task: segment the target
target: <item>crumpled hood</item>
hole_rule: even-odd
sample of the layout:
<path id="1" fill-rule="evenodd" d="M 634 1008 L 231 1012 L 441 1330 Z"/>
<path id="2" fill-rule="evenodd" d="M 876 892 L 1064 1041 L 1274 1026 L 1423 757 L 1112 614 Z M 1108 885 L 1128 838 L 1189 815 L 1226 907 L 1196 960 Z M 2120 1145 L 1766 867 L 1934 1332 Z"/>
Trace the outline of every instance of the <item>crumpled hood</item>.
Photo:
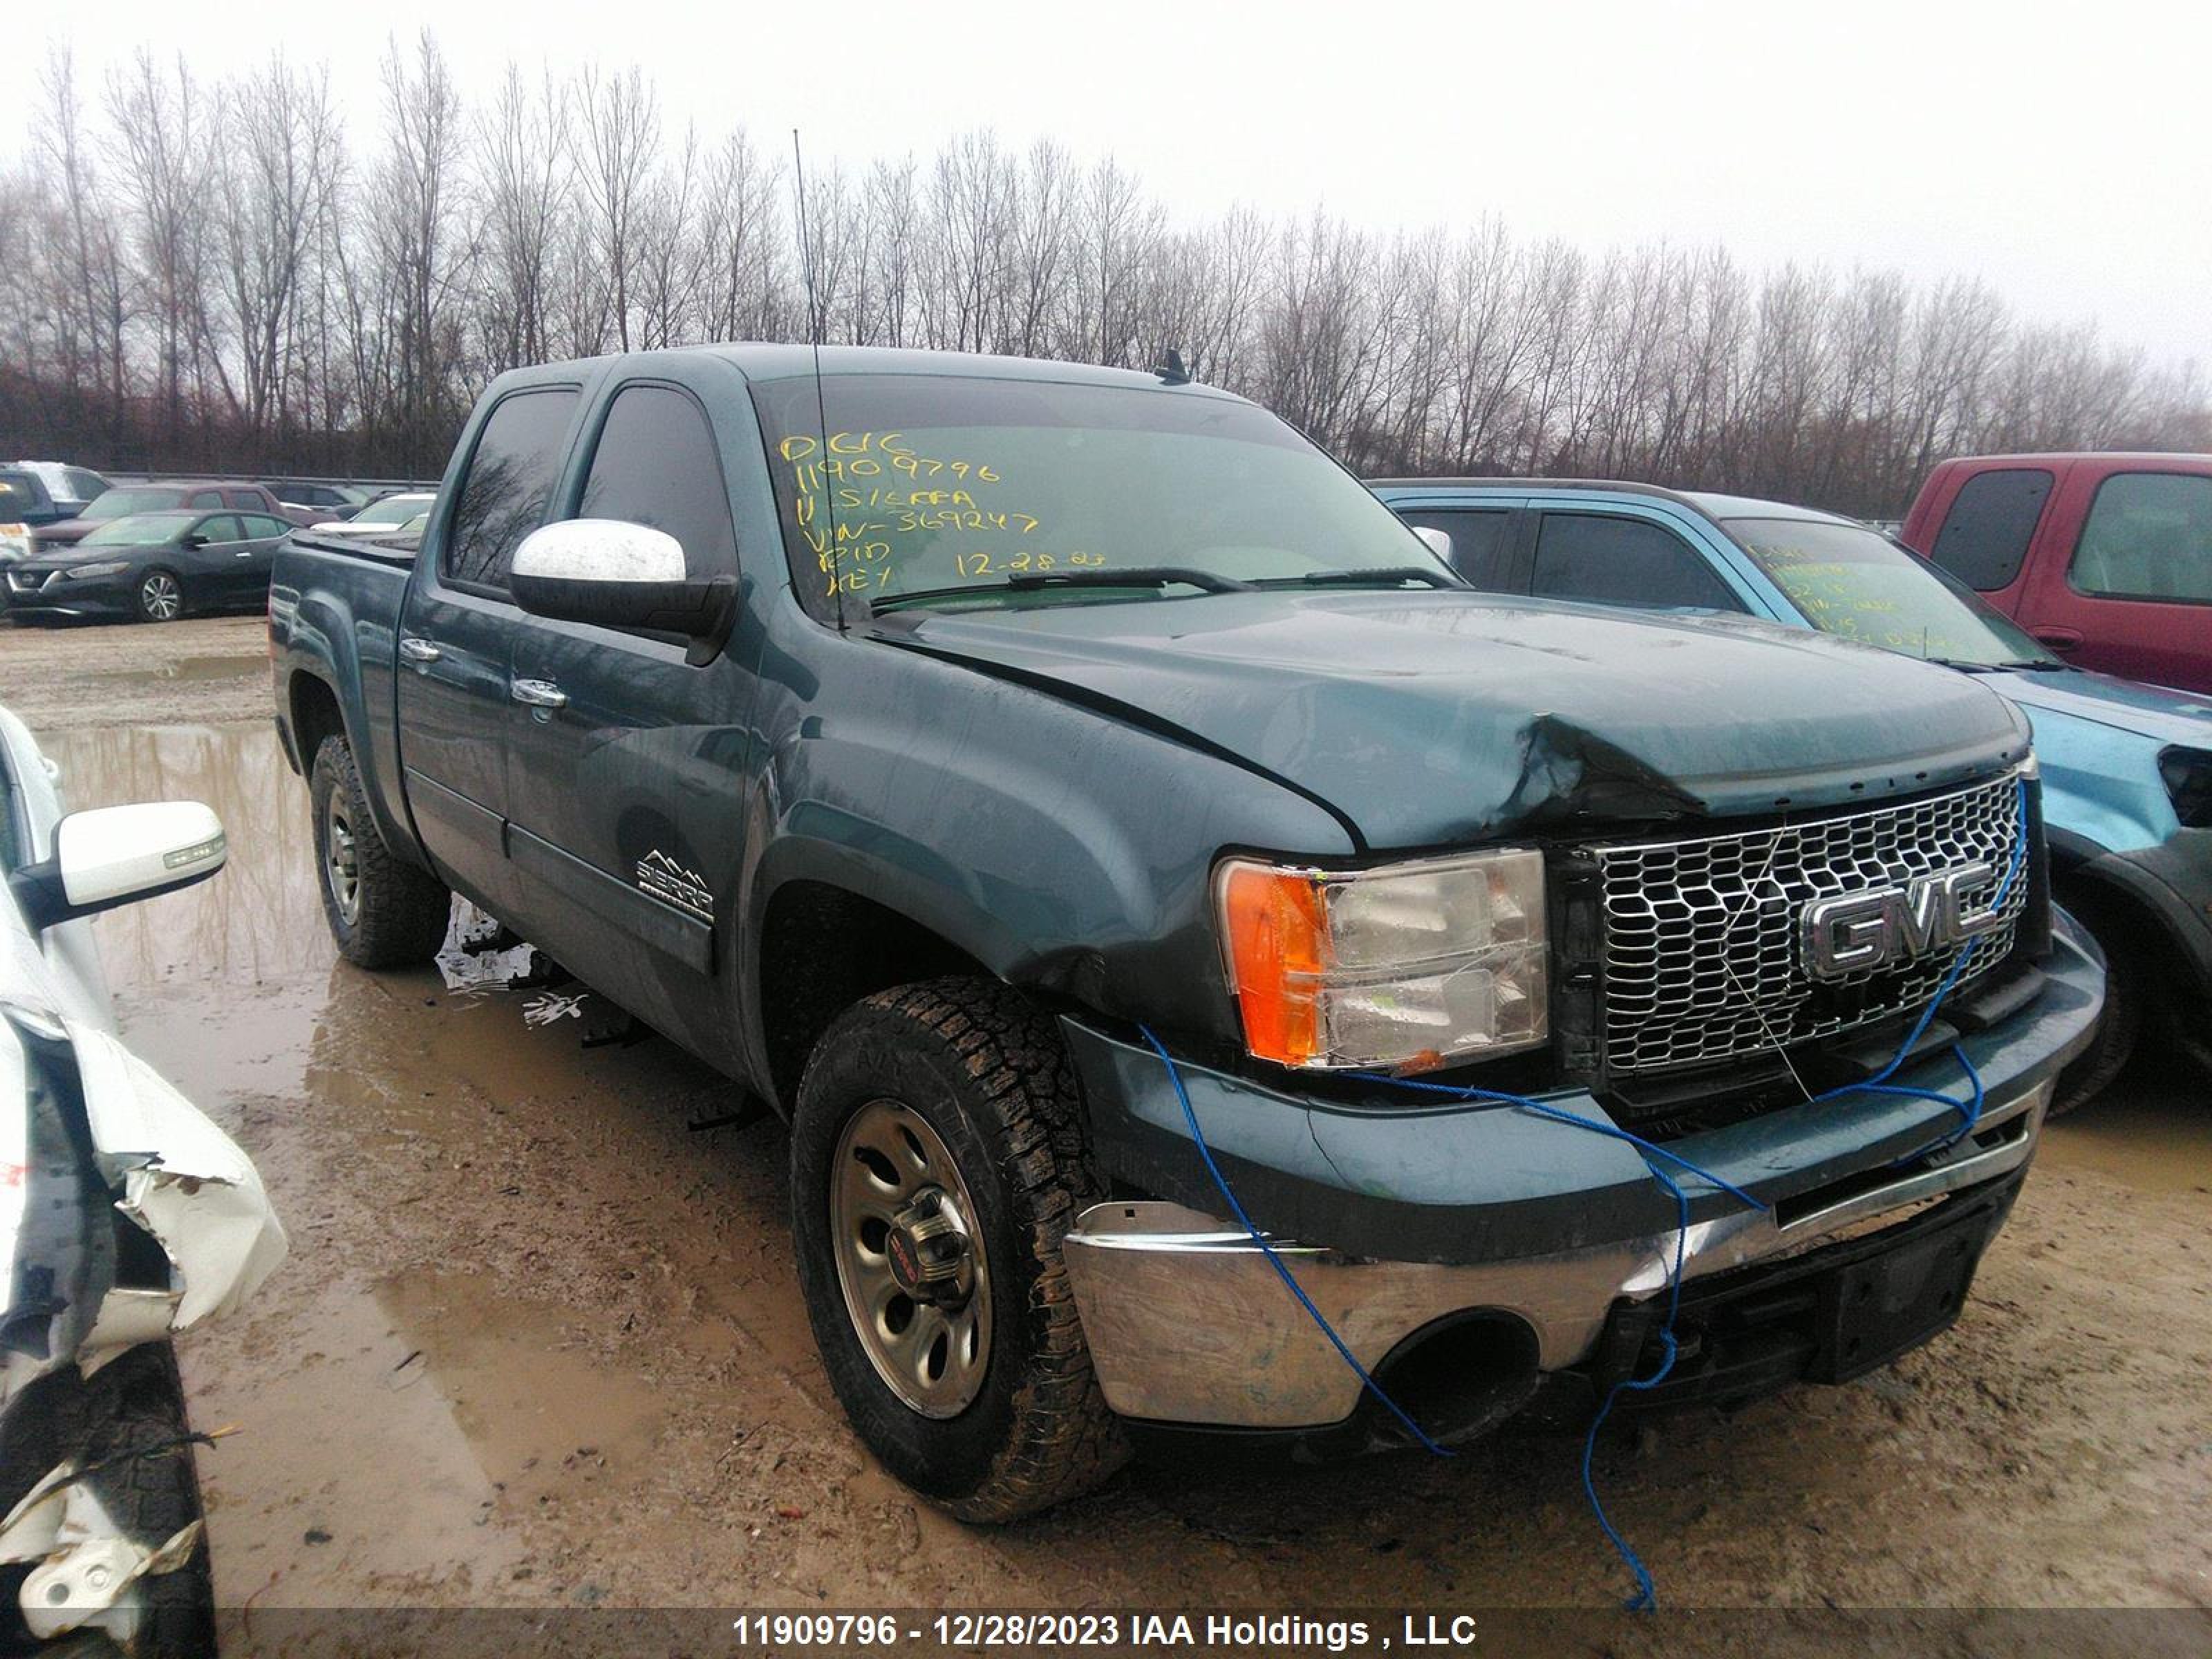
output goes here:
<path id="1" fill-rule="evenodd" d="M 2140 684 L 2094 672 L 2008 672 L 1987 677 L 1993 686 L 2028 710 L 2032 720 L 2045 714 L 2086 720 L 2164 743 L 2212 748 L 2212 696 Z"/>
<path id="2" fill-rule="evenodd" d="M 1957 781 L 2019 758 L 2028 747 L 2026 721 L 1972 677 L 1802 630 L 1736 619 L 1660 616 L 1456 592 L 1286 593 L 1278 591 L 1145 602 L 1060 605 L 987 612 L 893 611 L 875 624 L 878 637 L 1170 726 L 1329 804 L 1373 849 L 1450 845 L 1528 829 L 1713 817 L 1838 804 Z"/>

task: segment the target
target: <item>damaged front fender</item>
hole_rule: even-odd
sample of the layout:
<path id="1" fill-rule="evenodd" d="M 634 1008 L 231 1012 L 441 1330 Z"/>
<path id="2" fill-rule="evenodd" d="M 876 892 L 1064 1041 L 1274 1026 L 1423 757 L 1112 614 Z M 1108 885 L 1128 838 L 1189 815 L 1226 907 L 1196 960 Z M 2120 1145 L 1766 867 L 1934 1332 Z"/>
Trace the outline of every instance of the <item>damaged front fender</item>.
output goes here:
<path id="1" fill-rule="evenodd" d="M 154 1313 L 144 1287 L 112 1287 L 78 1359 L 88 1370 L 129 1345 L 229 1314 L 251 1295 L 284 1258 L 288 1243 L 256 1169 L 235 1143 L 155 1071 L 113 1040 L 92 1033 L 76 1043 L 86 1113 L 95 1159 L 112 1188 L 121 1191 L 115 1206 L 159 1243 L 171 1266 L 169 1285 L 155 1291 L 165 1316 L 158 1330 L 148 1330 Z"/>

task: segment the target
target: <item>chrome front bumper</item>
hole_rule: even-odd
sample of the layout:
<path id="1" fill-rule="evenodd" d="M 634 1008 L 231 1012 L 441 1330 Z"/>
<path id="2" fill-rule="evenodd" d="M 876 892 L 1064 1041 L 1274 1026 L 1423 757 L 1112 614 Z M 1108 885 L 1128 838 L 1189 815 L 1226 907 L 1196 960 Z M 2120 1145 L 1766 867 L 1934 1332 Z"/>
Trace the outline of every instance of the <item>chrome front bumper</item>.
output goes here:
<path id="1" fill-rule="evenodd" d="M 1146 1200 L 1101 1203 L 1085 1210 L 1063 1246 L 1094 1368 L 1110 1407 L 1133 1419 L 1281 1431 L 1323 1427 L 1344 1421 L 1359 1403 L 1362 1383 L 1284 1285 L 1254 1241 L 1234 1224 L 1178 1205 Z M 1534 1331 L 1540 1370 L 1560 1370 L 1588 1359 L 1613 1304 L 1662 1293 L 1676 1258 L 1679 1235 L 1671 1231 L 1587 1249 L 1462 1266 L 1364 1260 L 1283 1239 L 1268 1241 L 1361 1364 L 1371 1370 L 1404 1339 L 1443 1316 L 1473 1310 L 1510 1313 Z M 1680 1241 L 1685 1280 L 1788 1256 L 1895 1221 L 1943 1195 L 2012 1174 L 2031 1158 L 2052 1091 L 2047 1079 L 1987 1103 L 1975 1136 L 1887 1181 L 1860 1176 L 1786 1200 L 1771 1211 L 1738 1209 L 1692 1225 Z"/>

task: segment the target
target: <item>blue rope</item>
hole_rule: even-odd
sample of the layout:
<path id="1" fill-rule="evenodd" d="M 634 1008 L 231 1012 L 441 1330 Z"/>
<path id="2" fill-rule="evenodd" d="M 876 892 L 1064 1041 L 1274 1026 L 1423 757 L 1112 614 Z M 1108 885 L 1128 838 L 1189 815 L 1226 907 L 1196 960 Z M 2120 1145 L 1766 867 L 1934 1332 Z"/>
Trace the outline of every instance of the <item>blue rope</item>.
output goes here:
<path id="1" fill-rule="evenodd" d="M 1394 1414 L 1425 1449 L 1442 1458 L 1455 1455 L 1434 1441 L 1369 1373 L 1301 1287 L 1273 1246 L 1251 1220 L 1215 1160 L 1203 1134 L 1179 1069 L 1171 1055 L 1150 1028 L 1140 1024 L 1139 1029 L 1165 1065 L 1187 1123 L 1204 1164 L 1237 1218 L 1262 1252 L 1268 1262 L 1346 1364 L 1359 1378 L 1365 1389 Z"/>
<path id="2" fill-rule="evenodd" d="M 1937 989 L 1889 1063 L 1869 1079 L 1842 1085 L 1812 1097 L 1811 1104 L 1863 1092 L 1923 1099 L 1941 1104 L 1960 1113 L 1960 1122 L 1949 1132 L 1892 1160 L 1889 1168 L 1897 1168 L 1949 1150 L 1977 1131 L 1987 1097 L 1983 1080 L 1960 1042 L 1952 1045 L 1952 1053 L 1966 1074 L 1970 1091 L 1963 1099 L 1937 1090 L 1891 1083 L 1969 965 L 1983 939 L 1971 939 L 1938 984 Z M 2008 865 L 1990 905 L 1993 912 L 2002 912 L 2026 857 L 2027 783 L 2022 778 L 2015 783 L 2015 830 Z"/>
<path id="3" fill-rule="evenodd" d="M 1655 1581 L 1639 1555 L 1611 1520 L 1596 1488 L 1593 1462 L 1599 1437 L 1614 1405 L 1624 1392 L 1655 1389 L 1670 1376 L 1680 1351 L 1675 1331 L 1691 1218 L 1690 1198 L 1680 1181 L 1663 1166 L 1672 1164 L 1762 1213 L 1771 1207 L 1747 1191 L 1674 1152 L 1606 1121 L 1577 1115 L 1519 1095 L 1394 1078 L 1380 1073 L 1350 1073 L 1356 1079 L 1474 1102 L 1494 1102 L 1623 1142 L 1638 1152 L 1649 1174 L 1674 1200 L 1676 1217 L 1674 1251 L 1668 1273 L 1668 1310 L 1658 1332 L 1660 1361 L 1650 1376 L 1624 1378 L 1610 1388 L 1586 1430 L 1580 1470 L 1585 1498 L 1601 1528 L 1637 1582 L 1637 1593 L 1624 1604 L 1629 1611 L 1650 1611 L 1656 1606 Z"/>
<path id="4" fill-rule="evenodd" d="M 1586 1431 L 1580 1467 L 1584 1495 L 1603 1533 L 1635 1577 L 1638 1592 L 1624 1604 L 1630 1612 L 1656 1608 L 1656 1582 L 1638 1553 L 1611 1521 L 1595 1486 L 1593 1459 L 1601 1429 L 1622 1393 L 1655 1389 L 1670 1376 L 1680 1352 L 1676 1333 L 1692 1208 L 1688 1193 L 1664 1165 L 1672 1165 L 1762 1212 L 1771 1207 L 1743 1188 L 1674 1152 L 1613 1125 L 1510 1093 L 1398 1078 L 1377 1073 L 1351 1073 L 1353 1080 L 1475 1103 L 1498 1103 L 1623 1142 L 1636 1150 L 1651 1176 L 1674 1199 L 1677 1218 L 1674 1255 L 1668 1269 L 1667 1313 L 1658 1332 L 1660 1362 L 1649 1376 L 1625 1378 L 1611 1386 Z M 1138 1028 L 1166 1068 L 1187 1124 L 1205 1167 L 1232 1212 L 1286 1286 L 1368 1391 L 1387 1408 L 1426 1451 L 1441 1458 L 1456 1455 L 1431 1438 L 1364 1368 L 1299 1285 L 1273 1246 L 1252 1221 L 1211 1152 L 1177 1064 L 1152 1029 Z M 1891 1083 L 1960 979 L 1981 941 L 1978 937 L 1961 951 L 1891 1061 L 1871 1078 L 1810 1097 L 1809 1104 L 1856 1093 L 1873 1093 L 1936 1101 L 1960 1113 L 1961 1123 L 1949 1133 L 1893 1161 L 1892 1168 L 1949 1148 L 1975 1131 L 1985 1101 L 1984 1081 L 1960 1043 L 1952 1049 L 1966 1073 L 1972 1091 L 1964 1101 L 1934 1089 Z M 2017 781 L 2015 833 L 2008 865 L 1991 904 L 2001 911 L 2024 860 L 2026 847 L 2026 784 Z"/>
<path id="5" fill-rule="evenodd" d="M 1598 1435 L 1618 1396 L 1625 1390 L 1655 1389 L 1671 1373 L 1679 1348 L 1674 1332 L 1691 1217 L 1688 1194 L 1662 1164 L 1674 1164 L 1753 1207 L 1765 1212 L 1769 1206 L 1742 1188 L 1675 1152 L 1612 1125 L 1517 1095 L 1392 1078 L 1381 1073 L 1348 1073 L 1351 1079 L 1470 1101 L 1506 1105 L 1626 1143 L 1640 1152 L 1648 1171 L 1675 1200 L 1677 1222 L 1674 1252 L 1668 1275 L 1668 1308 L 1660 1334 L 1662 1362 L 1648 1377 L 1625 1379 L 1610 1389 L 1586 1434 L 1581 1471 L 1585 1495 L 1604 1534 L 1637 1578 L 1638 1594 L 1626 1604 L 1632 1611 L 1656 1607 L 1656 1589 L 1648 1568 L 1607 1516 L 1595 1488 L 1593 1462 Z M 1456 1455 L 1434 1440 L 1367 1370 L 1297 1283 L 1287 1265 L 1249 1217 L 1214 1158 L 1202 1131 L 1178 1065 L 1155 1033 L 1141 1024 L 1139 1029 L 1165 1067 L 1202 1162 L 1235 1217 L 1309 1316 L 1370 1394 L 1405 1427 L 1422 1449 L 1438 1457 Z"/>

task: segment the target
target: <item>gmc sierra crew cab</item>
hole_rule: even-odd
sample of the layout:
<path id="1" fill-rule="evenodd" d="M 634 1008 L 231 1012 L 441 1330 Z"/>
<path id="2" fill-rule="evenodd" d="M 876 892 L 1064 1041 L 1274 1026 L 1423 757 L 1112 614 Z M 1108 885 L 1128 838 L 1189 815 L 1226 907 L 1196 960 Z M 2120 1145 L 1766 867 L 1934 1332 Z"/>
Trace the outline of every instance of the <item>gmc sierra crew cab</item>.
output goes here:
<path id="1" fill-rule="evenodd" d="M 368 969 L 424 963 L 440 948 L 458 892 L 787 1120 L 798 1273 L 830 1377 L 861 1437 L 896 1474 L 966 1519 L 1007 1520 L 1094 1486 L 1146 1435 L 1225 1430 L 1316 1451 L 1469 1437 L 1523 1410 L 1587 1419 L 1613 1383 L 1677 1358 L 1655 1401 L 1735 1400 L 1796 1380 L 1852 1377 L 1947 1328 L 2027 1170 L 2057 1071 L 2087 1041 L 2102 993 L 2094 948 L 2050 902 L 2026 722 L 1968 678 L 1813 634 L 1747 622 L 1648 617 L 1474 592 L 1346 472 L 1263 410 L 1182 377 L 945 354 L 731 344 L 538 367 L 501 375 L 467 422 L 415 554 L 298 537 L 277 556 L 270 614 L 278 727 L 311 792 L 326 917 L 345 957 Z"/>

